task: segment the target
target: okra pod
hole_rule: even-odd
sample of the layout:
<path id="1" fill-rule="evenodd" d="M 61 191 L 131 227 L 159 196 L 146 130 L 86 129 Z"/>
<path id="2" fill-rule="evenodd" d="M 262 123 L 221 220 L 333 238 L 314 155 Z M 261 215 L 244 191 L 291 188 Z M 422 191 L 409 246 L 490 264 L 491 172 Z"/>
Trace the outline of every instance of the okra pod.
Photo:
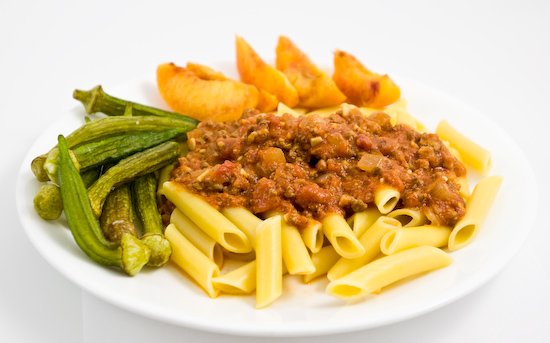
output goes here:
<path id="1" fill-rule="evenodd" d="M 157 180 L 153 172 L 136 179 L 132 184 L 132 190 L 134 203 L 137 216 L 140 220 L 143 228 L 141 240 L 151 249 L 151 256 L 148 265 L 158 267 L 163 265 L 168 262 L 172 252 L 170 242 L 164 236 L 164 227 L 161 216 L 159 212 L 156 198 L 157 184 Z"/>
<path id="2" fill-rule="evenodd" d="M 112 242 L 119 242 L 122 238 L 123 234 L 127 233 L 137 237 L 137 232 L 134 223 L 134 214 L 131 196 L 131 191 L 128 184 L 123 184 L 110 192 L 106 198 L 102 213 L 100 217 L 100 226 L 106 239 Z"/>
<path id="3" fill-rule="evenodd" d="M 60 217 L 63 211 L 63 205 L 60 190 L 58 186 L 54 184 L 48 183 L 50 184 L 45 184 L 40 187 L 35 196 L 33 201 L 35 210 L 39 215 L 42 218 L 46 220 L 54 220 Z"/>
<path id="4" fill-rule="evenodd" d="M 110 168 L 93 184 L 89 187 L 88 192 L 93 211 L 98 219 L 101 214 L 103 205 L 107 196 L 112 189 L 125 183 L 130 182 L 139 177 L 157 170 L 173 162 L 178 156 L 178 142 L 166 142 L 155 147 L 139 152 L 119 161 L 117 164 Z"/>
<path id="5" fill-rule="evenodd" d="M 192 130 L 196 127 L 196 123 L 163 117 L 154 116 L 132 116 L 110 117 L 100 118 L 86 123 L 74 131 L 66 137 L 66 141 L 69 148 L 72 149 L 82 144 L 96 141 L 123 134 L 132 134 L 166 130 L 171 129 L 177 129 L 183 134 Z M 55 156 L 55 147 L 48 154 L 41 155 L 34 159 L 31 165 L 31 169 L 39 181 L 47 181 L 43 172 L 47 160 L 54 162 L 48 171 L 51 176 L 56 174 Z M 52 154 L 54 155 L 47 157 Z"/>
<path id="6" fill-rule="evenodd" d="M 119 161 L 121 159 L 138 152 L 176 138 L 184 133 L 178 129 L 170 129 L 156 132 L 149 132 L 134 134 L 124 134 L 111 137 L 98 141 L 91 142 L 80 145 L 72 150 L 74 153 L 80 165 L 81 172 L 91 168 Z"/>
<path id="7" fill-rule="evenodd" d="M 132 115 L 137 116 L 151 115 L 170 118 L 189 122 L 195 125 L 199 122 L 196 120 L 178 113 L 166 111 L 161 109 L 148 106 L 120 99 L 112 96 L 105 93 L 100 85 L 98 85 L 89 91 L 75 90 L 73 93 L 73 97 L 83 103 L 86 112 L 89 114 L 100 112 L 110 116 L 122 116 L 131 111 Z"/>
<path id="8" fill-rule="evenodd" d="M 58 139 L 60 154 L 58 177 L 65 214 L 71 232 L 76 242 L 86 255 L 96 262 L 106 265 L 119 267 L 131 276 L 137 274 L 148 261 L 150 256 L 150 249 L 135 237 L 129 234 L 124 234 L 119 244 L 110 242 L 105 239 L 94 213 L 85 186 L 79 173 L 69 155 L 68 147 L 65 138 L 60 135 Z"/>

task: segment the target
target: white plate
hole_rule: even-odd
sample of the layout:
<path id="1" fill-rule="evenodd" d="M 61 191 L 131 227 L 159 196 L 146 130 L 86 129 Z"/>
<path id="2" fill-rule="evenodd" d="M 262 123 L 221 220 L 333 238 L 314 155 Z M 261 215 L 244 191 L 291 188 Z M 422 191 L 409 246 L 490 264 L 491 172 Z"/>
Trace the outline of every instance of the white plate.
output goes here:
<path id="1" fill-rule="evenodd" d="M 439 308 L 468 294 L 488 281 L 509 262 L 525 240 L 534 221 L 538 197 L 532 169 L 524 155 L 508 135 L 481 113 L 438 91 L 406 79 L 396 78 L 411 113 L 422 121 L 430 130 L 434 130 L 439 120 L 446 119 L 458 129 L 492 152 L 493 160 L 492 174 L 504 176 L 504 181 L 486 222 L 475 241 L 470 246 L 451 254 L 455 262 L 446 268 L 401 282 L 386 289 L 380 294 L 368 297 L 358 303 L 348 304 L 325 294 L 326 281 L 320 280 L 306 286 L 293 277 L 285 278 L 283 296 L 268 308 L 260 310 L 254 309 L 255 296 L 222 296 L 212 300 L 200 289 L 170 266 L 159 269 L 145 269 L 133 279 L 120 272 L 94 263 L 78 248 L 63 220 L 48 222 L 39 218 L 32 208 L 33 197 L 40 184 L 35 179 L 30 169 L 30 163 L 34 157 L 46 152 L 55 144 L 58 134 L 68 134 L 83 123 L 84 111 L 79 105 L 67 113 L 39 137 L 25 158 L 17 179 L 17 205 L 20 219 L 29 238 L 45 259 L 61 273 L 88 292 L 112 304 L 147 317 L 174 324 L 219 333 L 261 336 L 303 336 L 328 334 L 372 328 L 405 320 Z M 142 103 L 165 107 L 157 93 L 154 78 L 152 76 L 135 80 L 115 89 L 106 89 L 107 93 Z M 468 171 L 472 186 L 480 178 L 475 172 Z"/>

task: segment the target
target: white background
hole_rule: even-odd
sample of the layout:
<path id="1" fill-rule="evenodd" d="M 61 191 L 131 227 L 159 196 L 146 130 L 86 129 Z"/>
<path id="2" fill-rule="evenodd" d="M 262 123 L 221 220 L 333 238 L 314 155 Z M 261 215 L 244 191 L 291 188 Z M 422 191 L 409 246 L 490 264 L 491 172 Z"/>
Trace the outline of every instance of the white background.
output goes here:
<path id="1" fill-rule="evenodd" d="M 540 199 L 517 199 L 538 202 L 539 211 L 533 228 L 521 227 L 517 230 L 531 230 L 530 236 L 517 255 L 495 278 L 475 292 L 441 309 L 401 323 L 370 330 L 332 336 L 292 339 L 297 342 L 369 341 L 478 342 L 545 342 L 550 340 L 550 256 L 548 252 L 549 228 L 547 217 L 550 168 L 549 136 L 550 60 L 550 2 L 542 1 L 306 1 L 154 1 L 4 1 L 0 3 L 0 110 L 2 150 L 1 187 L 2 228 L 0 294 L 0 342 L 19 342 L 188 342 L 278 342 L 284 339 L 227 336 L 192 330 L 154 321 L 112 306 L 82 291 L 54 270 L 38 253 L 24 234 L 15 209 L 15 179 L 24 155 L 42 130 L 76 104 L 71 95 L 74 88 L 88 89 L 99 83 L 108 89 L 135 77 L 154 72 L 157 65 L 164 62 L 187 63 L 213 58 L 234 60 L 234 34 L 242 35 L 266 60 L 273 59 L 278 34 L 285 34 L 310 56 L 323 56 L 319 63 L 331 64 L 331 51 L 338 48 L 353 53 L 374 71 L 394 73 L 434 87 L 482 111 L 512 136 L 528 158 L 537 178 Z"/>

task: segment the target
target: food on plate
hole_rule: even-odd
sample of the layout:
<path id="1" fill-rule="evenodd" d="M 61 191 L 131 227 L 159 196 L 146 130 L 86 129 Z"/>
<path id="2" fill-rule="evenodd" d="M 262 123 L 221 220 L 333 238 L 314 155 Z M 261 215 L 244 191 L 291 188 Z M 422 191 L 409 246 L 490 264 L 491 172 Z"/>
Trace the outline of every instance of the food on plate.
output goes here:
<path id="1" fill-rule="evenodd" d="M 164 227 L 161 215 L 158 210 L 157 195 L 157 179 L 152 171 L 134 180 L 130 185 L 132 192 L 131 196 L 135 211 L 141 225 L 141 241 L 151 249 L 151 256 L 147 264 L 148 266 L 159 267 L 167 263 L 172 253 L 171 245 L 164 235 Z"/>
<path id="2" fill-rule="evenodd" d="M 40 217 L 46 220 L 53 220 L 58 219 L 61 215 L 63 211 L 63 206 L 59 187 L 54 184 L 43 184 L 38 190 L 34 198 L 33 203 L 35 211 L 39 214 Z"/>
<path id="3" fill-rule="evenodd" d="M 226 121 L 238 119 L 245 108 L 255 108 L 258 103 L 259 92 L 256 87 L 232 80 L 205 80 L 185 68 L 179 67 L 172 63 L 167 63 L 157 66 L 157 83 L 160 94 L 166 103 L 174 111 L 199 120 L 203 120 L 208 118 L 220 121 Z"/>
<path id="4" fill-rule="evenodd" d="M 125 233 L 122 237 L 120 243 L 112 243 L 105 238 L 93 211 L 87 192 L 79 172 L 76 168 L 69 154 L 67 142 L 63 136 L 59 136 L 58 140 L 59 152 L 59 184 L 61 191 L 65 216 L 74 239 L 83 252 L 96 262 L 105 265 L 119 267 L 131 276 L 136 275 L 148 261 L 150 256 L 150 249 L 131 234 Z"/>
<path id="5" fill-rule="evenodd" d="M 115 188 L 132 181 L 142 176 L 160 169 L 165 166 L 171 163 L 177 158 L 179 150 L 177 142 L 169 141 L 132 155 L 121 160 L 115 165 L 106 170 L 88 189 L 89 198 L 96 218 L 100 218 L 105 200 L 113 188 Z"/>
<path id="6" fill-rule="evenodd" d="M 326 72 L 318 68 L 305 53 L 302 52 L 291 40 L 284 36 L 280 36 L 276 50 L 276 67 L 286 75 L 288 79 L 297 90 L 299 98 L 298 106 L 306 108 L 319 108 L 332 106 L 341 104 L 347 98 L 338 88 L 334 82 Z"/>
<path id="7" fill-rule="evenodd" d="M 182 121 L 187 122 L 190 127 L 194 127 L 199 122 L 195 119 L 184 116 L 178 113 L 166 111 L 158 108 L 145 105 L 117 98 L 105 93 L 100 85 L 99 85 L 88 91 L 86 91 L 75 89 L 72 96 L 83 104 L 84 108 L 88 114 L 98 113 L 99 112 L 109 116 L 121 116 L 125 115 L 144 116 L 154 116 L 165 117 Z"/>
<path id="8" fill-rule="evenodd" d="M 333 79 L 337 86 L 347 97 L 347 102 L 355 105 L 361 107 L 383 108 L 395 102 L 400 98 L 401 94 L 400 88 L 390 79 L 388 75 L 383 75 L 375 73 L 366 68 L 362 63 L 353 56 L 343 51 L 337 50 L 334 54 L 334 70 Z"/>
<path id="9" fill-rule="evenodd" d="M 275 96 L 277 100 L 292 108 L 298 104 L 299 100 L 298 93 L 296 89 L 288 79 L 286 75 L 275 67 L 266 63 L 251 47 L 242 37 L 236 36 L 236 58 L 238 71 L 241 81 L 255 86 Z"/>
<path id="10" fill-rule="evenodd" d="M 186 66 L 187 69 L 194 73 L 200 78 L 204 80 L 213 80 L 224 81 L 231 80 L 224 75 L 224 74 L 209 67 L 200 64 L 188 62 Z M 258 101 L 255 107 L 260 111 L 265 112 L 271 111 L 275 109 L 279 103 L 275 95 L 269 93 L 263 89 L 258 89 L 259 92 L 258 97 Z M 211 101 L 211 99 L 205 99 L 205 101 Z"/>
<path id="11" fill-rule="evenodd" d="M 34 160 L 31 167 L 38 180 L 45 183 L 35 197 L 35 210 L 46 220 L 56 219 L 64 209 L 71 232 L 79 246 L 94 262 L 119 267 L 132 277 L 145 266 L 160 267 L 170 261 L 214 299 L 221 294 L 256 294 L 256 309 L 268 307 L 282 295 L 285 276 L 296 276 L 306 284 L 323 275 L 330 280 L 325 293 L 347 301 L 380 292 L 383 287 L 410 276 L 445 267 L 453 261 L 449 254 L 470 244 L 483 224 L 502 182 L 501 176 L 486 176 L 491 166 L 491 155 L 443 120 L 433 133 L 409 112 L 400 90 L 387 75 L 373 74 L 351 55 L 340 51 L 335 52 L 335 70 L 332 80 L 286 37 L 281 36 L 277 48 L 276 68 L 265 63 L 241 37 L 236 37 L 239 81 L 229 79 L 221 72 L 197 63 L 188 63 L 184 69 L 168 62 L 157 67 L 157 89 L 174 112 L 170 112 L 112 97 L 98 86 L 90 91 L 75 91 L 73 96 L 83 104 L 87 113 L 103 112 L 109 117 L 90 120 L 66 137 L 59 136 L 59 145 Z M 475 168 L 483 175 L 470 195 L 466 164 Z"/>

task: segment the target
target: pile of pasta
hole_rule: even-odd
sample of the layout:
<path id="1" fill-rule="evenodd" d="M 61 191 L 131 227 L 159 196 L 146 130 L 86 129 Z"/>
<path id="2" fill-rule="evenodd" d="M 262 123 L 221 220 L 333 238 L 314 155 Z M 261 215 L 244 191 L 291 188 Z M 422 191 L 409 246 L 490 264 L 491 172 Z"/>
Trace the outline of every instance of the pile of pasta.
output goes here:
<path id="1" fill-rule="evenodd" d="M 299 230 L 286 222 L 284 213 L 272 213 L 262 219 L 243 208 L 224 208 L 218 211 L 202 198 L 190 192 L 182 185 L 169 180 L 164 181 L 159 191 L 176 206 L 165 233 L 173 248 L 172 261 L 201 287 L 213 299 L 221 293 L 232 294 L 256 294 L 256 308 L 265 308 L 282 295 L 284 275 L 300 275 L 306 284 L 321 276 L 329 278 L 326 294 L 345 300 L 359 299 L 369 294 L 380 292 L 386 286 L 413 275 L 449 266 L 453 260 L 449 253 L 467 246 L 474 240 L 488 213 L 502 182 L 501 176 L 486 176 L 491 166 L 491 154 L 452 127 L 447 121 L 441 121 L 437 127 L 436 132 L 457 158 L 464 163 L 480 171 L 483 176 L 471 193 L 466 178 L 461 181 L 461 194 L 466 200 L 466 215 L 452 227 L 433 226 L 421 212 L 405 208 L 395 208 L 401 194 L 390 188 L 380 188 L 375 194 L 375 206 L 345 219 L 342 215 L 329 214 L 320 221 L 311 220 L 307 228 Z M 392 124 L 404 123 L 420 131 L 426 131 L 425 127 L 406 110 L 406 102 L 401 100 L 385 110 L 392 118 Z M 238 260 L 242 263 L 238 268 L 224 271 L 224 259 Z M 315 111 L 320 115 L 334 112 L 334 108 Z M 279 106 L 279 111 L 289 113 L 292 109 Z M 366 115 L 375 109 L 362 108 Z M 342 110 L 350 104 L 341 104 Z"/>

